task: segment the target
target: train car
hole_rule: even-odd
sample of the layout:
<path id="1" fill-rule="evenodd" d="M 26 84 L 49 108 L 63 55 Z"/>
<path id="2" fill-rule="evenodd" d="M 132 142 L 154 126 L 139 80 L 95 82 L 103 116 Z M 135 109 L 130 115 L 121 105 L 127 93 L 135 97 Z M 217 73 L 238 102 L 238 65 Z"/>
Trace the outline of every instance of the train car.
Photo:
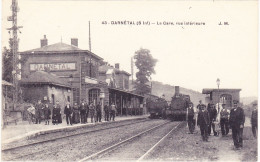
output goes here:
<path id="1" fill-rule="evenodd" d="M 175 88 L 175 94 L 172 98 L 169 109 L 166 110 L 166 115 L 168 119 L 169 117 L 172 121 L 175 120 L 186 120 L 186 114 L 187 108 L 189 104 L 190 100 L 190 96 L 179 93 L 179 88 L 177 85 Z"/>
<path id="2" fill-rule="evenodd" d="M 163 117 L 163 113 L 164 111 L 168 106 L 168 104 L 166 100 L 162 98 L 159 98 L 153 101 L 154 100 L 148 100 L 147 103 L 147 107 L 150 114 L 150 118 L 159 118 Z"/>

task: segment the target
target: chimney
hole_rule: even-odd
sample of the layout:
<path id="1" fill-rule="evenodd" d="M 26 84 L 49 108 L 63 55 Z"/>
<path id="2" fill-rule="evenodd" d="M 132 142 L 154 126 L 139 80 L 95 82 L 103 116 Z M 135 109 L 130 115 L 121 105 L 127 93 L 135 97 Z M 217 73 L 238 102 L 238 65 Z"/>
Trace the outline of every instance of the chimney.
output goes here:
<path id="1" fill-rule="evenodd" d="M 115 66 L 116 69 L 119 69 L 119 63 L 116 63 Z"/>
<path id="2" fill-rule="evenodd" d="M 71 45 L 78 47 L 78 38 L 71 38 Z"/>
<path id="3" fill-rule="evenodd" d="M 175 95 L 179 95 L 180 91 L 179 90 L 179 86 L 175 86 Z"/>
<path id="4" fill-rule="evenodd" d="M 40 40 L 41 46 L 42 47 L 47 46 L 48 45 L 48 41 L 46 37 L 46 35 L 44 35 L 44 38 Z"/>

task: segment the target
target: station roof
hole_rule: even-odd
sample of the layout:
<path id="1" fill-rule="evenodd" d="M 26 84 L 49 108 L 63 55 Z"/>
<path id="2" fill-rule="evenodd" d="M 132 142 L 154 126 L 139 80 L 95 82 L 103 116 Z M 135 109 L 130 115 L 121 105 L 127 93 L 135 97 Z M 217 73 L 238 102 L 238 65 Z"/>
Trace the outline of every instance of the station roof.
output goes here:
<path id="1" fill-rule="evenodd" d="M 144 97 L 144 96 L 133 93 L 129 91 L 126 91 L 122 89 L 116 88 L 107 88 L 115 91 L 117 91 L 125 93 L 139 97 L 145 98 Z"/>
<path id="2" fill-rule="evenodd" d="M 83 50 L 75 46 L 66 44 L 61 42 L 53 44 L 49 45 L 48 45 L 38 48 L 18 53 L 21 54 L 49 54 L 66 53 L 87 53 L 95 57 L 100 60 L 102 60 L 104 59 L 95 54 L 87 50 Z"/>
<path id="3" fill-rule="evenodd" d="M 217 91 L 224 92 L 238 92 L 242 90 L 240 89 L 216 89 L 210 88 L 206 88 L 202 90 L 202 94 L 210 94 L 212 92 L 219 92 Z"/>
<path id="4" fill-rule="evenodd" d="M 13 86 L 13 84 L 8 82 L 4 80 L 2 80 L 2 85 L 7 86 Z"/>
<path id="5" fill-rule="evenodd" d="M 43 71 L 37 71 L 32 73 L 26 78 L 22 78 L 21 83 L 24 84 L 50 84 L 62 87 L 72 88 L 71 87 L 66 81 L 54 74 Z"/>

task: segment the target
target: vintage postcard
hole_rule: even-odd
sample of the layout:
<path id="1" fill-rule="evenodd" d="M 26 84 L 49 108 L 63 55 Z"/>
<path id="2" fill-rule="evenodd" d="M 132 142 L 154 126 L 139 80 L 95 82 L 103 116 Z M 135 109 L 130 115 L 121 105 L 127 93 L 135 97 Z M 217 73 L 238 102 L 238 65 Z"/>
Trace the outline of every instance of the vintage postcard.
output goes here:
<path id="1" fill-rule="evenodd" d="M 2 52 L 1 127 L 1 160 L 6 161 L 153 161 L 258 161 L 257 131 L 258 115 L 258 28 L 258 1 L 233 0 L 225 1 L 221 0 L 161 1 L 137 1 L 47 0 L 2 0 L 2 36 L 1 47 Z"/>

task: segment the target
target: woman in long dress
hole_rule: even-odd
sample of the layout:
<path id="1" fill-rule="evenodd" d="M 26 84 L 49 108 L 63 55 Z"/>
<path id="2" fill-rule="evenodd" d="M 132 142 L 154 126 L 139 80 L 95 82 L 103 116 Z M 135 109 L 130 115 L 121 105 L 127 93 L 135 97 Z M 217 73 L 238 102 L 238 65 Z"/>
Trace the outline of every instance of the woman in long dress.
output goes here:
<path id="1" fill-rule="evenodd" d="M 73 107 L 73 123 L 75 124 L 80 123 L 80 117 L 79 108 L 76 102 Z"/>
<path id="2" fill-rule="evenodd" d="M 57 101 L 53 108 L 53 109 L 52 123 L 55 125 L 56 123 L 56 125 L 61 122 L 60 119 L 61 121 L 60 117 L 61 119 L 61 109 L 58 101 Z"/>

